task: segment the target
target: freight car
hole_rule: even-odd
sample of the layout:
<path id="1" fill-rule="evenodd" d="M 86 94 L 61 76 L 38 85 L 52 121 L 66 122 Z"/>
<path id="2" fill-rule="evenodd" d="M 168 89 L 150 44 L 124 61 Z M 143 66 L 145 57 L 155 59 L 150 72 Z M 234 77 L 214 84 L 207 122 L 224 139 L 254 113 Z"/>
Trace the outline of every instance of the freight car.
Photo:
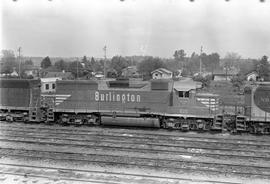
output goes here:
<path id="1" fill-rule="evenodd" d="M 245 116 L 247 117 L 248 127 L 250 132 L 255 133 L 269 133 L 270 131 L 270 82 L 257 82 L 245 88 Z"/>

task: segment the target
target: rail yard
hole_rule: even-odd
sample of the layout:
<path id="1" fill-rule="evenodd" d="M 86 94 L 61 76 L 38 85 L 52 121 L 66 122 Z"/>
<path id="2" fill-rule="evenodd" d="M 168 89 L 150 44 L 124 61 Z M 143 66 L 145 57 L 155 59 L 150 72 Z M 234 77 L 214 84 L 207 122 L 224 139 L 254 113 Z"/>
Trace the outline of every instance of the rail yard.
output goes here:
<path id="1" fill-rule="evenodd" d="M 219 106 L 219 95 L 207 93 L 197 93 L 196 89 L 186 88 L 183 81 L 157 80 L 134 84 L 129 81 L 57 81 L 55 94 L 41 94 L 39 80 L 11 79 L 1 79 L 0 84 L 1 93 L 0 154 L 1 183 L 127 183 L 270 183 L 270 169 L 269 104 L 269 83 L 259 83 L 245 89 L 245 114 L 233 114 L 229 115 L 222 112 Z"/>
<path id="2" fill-rule="evenodd" d="M 55 0 L 41 1 L 3 0 L 0 4 L 1 37 L 0 68 L 0 184 L 270 184 L 270 28 L 270 20 L 269 1 L 261 0 L 234 1 L 226 0 L 215 1 L 207 0 L 199 1 L 151 0 L 146 2 L 141 0 L 120 0 L 106 1 L 95 0 L 63 1 Z"/>
<path id="3" fill-rule="evenodd" d="M 263 136 L 219 134 L 180 133 L 176 130 L 170 131 L 166 130 L 133 128 L 97 127 L 51 126 L 40 124 L 11 123 L 1 122 L 0 148 L 1 158 L 0 164 L 1 174 L 1 183 L 270 183 L 270 151 L 269 136 Z"/>

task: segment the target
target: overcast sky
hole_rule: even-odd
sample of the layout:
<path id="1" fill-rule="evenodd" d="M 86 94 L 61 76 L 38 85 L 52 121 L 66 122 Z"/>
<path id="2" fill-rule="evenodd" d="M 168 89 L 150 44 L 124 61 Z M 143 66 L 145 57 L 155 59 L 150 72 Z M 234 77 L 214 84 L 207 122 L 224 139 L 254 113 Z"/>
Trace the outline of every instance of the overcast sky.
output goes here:
<path id="1" fill-rule="evenodd" d="M 202 44 L 205 53 L 218 52 L 223 58 L 227 52 L 237 52 L 244 58 L 258 58 L 264 55 L 270 56 L 270 0 L 261 3 L 257 0 L 231 0 L 227 2 L 223 0 L 195 0 L 191 2 L 187 0 L 127 0 L 123 2 L 118 0 L 19 0 L 15 3 L 11 0 L 1 0 L 1 48 L 14 50 L 21 45 L 24 56 L 56 56 L 65 57 L 74 56 L 79 57 L 85 56 L 103 57 L 103 48 L 106 44 L 108 57 L 119 55 L 127 56 L 134 55 L 150 55 L 162 57 L 172 57 L 174 50 L 183 48 L 189 55 L 194 51 L 199 53 Z"/>

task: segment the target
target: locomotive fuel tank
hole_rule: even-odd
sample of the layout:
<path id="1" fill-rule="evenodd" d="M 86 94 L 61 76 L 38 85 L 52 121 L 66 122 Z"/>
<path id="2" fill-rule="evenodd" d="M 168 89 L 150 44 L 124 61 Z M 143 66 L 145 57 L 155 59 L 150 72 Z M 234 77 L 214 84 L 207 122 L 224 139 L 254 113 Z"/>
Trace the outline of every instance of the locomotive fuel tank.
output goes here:
<path id="1" fill-rule="evenodd" d="M 160 123 L 158 118 L 152 118 L 134 117 L 104 117 L 104 115 L 101 119 L 102 125 L 108 125 L 125 126 L 143 127 L 154 127 L 158 128 L 160 127 Z"/>

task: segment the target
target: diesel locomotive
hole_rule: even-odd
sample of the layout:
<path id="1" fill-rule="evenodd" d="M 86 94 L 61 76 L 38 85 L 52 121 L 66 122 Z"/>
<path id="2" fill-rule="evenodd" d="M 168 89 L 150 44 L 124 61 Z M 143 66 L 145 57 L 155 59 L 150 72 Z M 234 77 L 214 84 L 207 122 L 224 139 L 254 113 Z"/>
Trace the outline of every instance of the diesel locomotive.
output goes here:
<path id="1" fill-rule="evenodd" d="M 233 132 L 244 132 L 269 134 L 270 130 L 270 83 L 258 83 L 245 88 L 245 114 L 224 114 L 219 107 L 219 96 L 214 94 L 206 93 L 197 93 L 196 86 L 188 85 L 181 81 L 165 80 L 154 80 L 141 82 L 131 81 L 107 81 L 71 80 L 73 81 L 62 80 L 56 81 L 56 91 L 52 94 L 41 94 L 40 89 L 40 80 L 11 79 L 0 79 L 1 100 L 0 104 L 1 112 L 1 119 L 7 121 L 21 121 L 36 122 L 57 123 L 65 125 L 73 124 L 78 125 L 107 125 L 130 126 L 137 126 L 163 128 L 178 129 L 184 131 L 194 130 L 195 131 L 209 131 L 213 130 L 218 131 L 227 130 Z"/>

